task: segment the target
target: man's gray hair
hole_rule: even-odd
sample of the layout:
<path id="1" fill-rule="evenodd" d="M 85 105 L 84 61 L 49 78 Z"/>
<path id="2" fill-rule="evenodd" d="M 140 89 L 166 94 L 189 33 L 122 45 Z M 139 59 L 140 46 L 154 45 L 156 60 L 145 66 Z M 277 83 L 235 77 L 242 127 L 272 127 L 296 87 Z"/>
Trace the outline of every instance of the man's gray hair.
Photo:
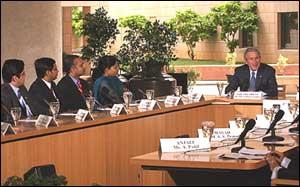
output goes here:
<path id="1" fill-rule="evenodd" d="M 246 59 L 246 57 L 247 53 L 252 52 L 256 52 L 259 57 L 261 57 L 260 51 L 256 48 L 254 47 L 250 47 L 246 49 L 244 53 L 244 59 Z"/>

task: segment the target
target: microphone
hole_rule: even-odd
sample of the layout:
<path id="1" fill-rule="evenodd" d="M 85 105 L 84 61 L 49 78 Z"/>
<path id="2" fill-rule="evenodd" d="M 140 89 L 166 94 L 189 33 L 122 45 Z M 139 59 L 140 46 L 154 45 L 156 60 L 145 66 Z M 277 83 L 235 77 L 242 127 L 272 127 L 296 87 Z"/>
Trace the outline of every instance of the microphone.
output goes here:
<path id="1" fill-rule="evenodd" d="M 253 119 L 250 119 L 245 125 L 245 127 L 243 131 L 240 135 L 239 137 L 234 144 L 236 144 L 240 141 L 241 141 L 241 145 L 240 147 L 236 147 L 231 149 L 231 152 L 237 153 L 241 148 L 245 147 L 245 137 L 248 132 L 249 131 L 254 128 L 254 127 L 256 123 L 257 122 Z"/>
<path id="2" fill-rule="evenodd" d="M 273 121 L 272 122 L 269 127 L 269 128 L 266 133 L 267 135 L 273 128 L 274 130 L 274 128 L 277 123 L 277 122 L 281 120 L 284 114 L 284 111 L 283 110 L 279 110 L 276 114 Z"/>
<path id="3" fill-rule="evenodd" d="M 291 122 L 291 126 L 292 125 L 297 122 L 298 122 L 298 123 L 297 127 L 291 128 L 289 130 L 290 133 L 295 133 L 299 132 L 299 113 L 298 116 Z"/>
<path id="4" fill-rule="evenodd" d="M 271 136 L 265 137 L 262 139 L 264 142 L 269 142 L 282 141 L 285 139 L 282 137 L 276 136 L 275 133 L 275 126 L 277 123 L 277 122 L 281 120 L 284 115 L 284 111 L 283 110 L 279 110 L 276 114 L 274 118 L 274 119 L 270 125 L 270 126 L 266 133 L 267 135 L 271 130 Z"/>

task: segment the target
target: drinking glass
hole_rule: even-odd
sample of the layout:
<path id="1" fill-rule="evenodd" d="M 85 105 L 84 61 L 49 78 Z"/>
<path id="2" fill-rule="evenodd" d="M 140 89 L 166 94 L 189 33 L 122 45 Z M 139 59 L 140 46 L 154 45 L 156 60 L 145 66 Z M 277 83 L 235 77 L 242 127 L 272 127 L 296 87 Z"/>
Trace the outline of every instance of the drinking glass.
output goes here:
<path id="1" fill-rule="evenodd" d="M 146 96 L 148 100 L 150 100 L 154 99 L 154 90 L 152 89 L 150 90 L 146 90 Z"/>
<path id="2" fill-rule="evenodd" d="M 123 94 L 123 98 L 127 109 L 129 109 L 129 106 L 132 101 L 132 94 L 133 96 L 132 92 L 129 91 L 125 91 Z"/>
<path id="3" fill-rule="evenodd" d="M 293 118 L 294 119 L 299 111 L 298 112 L 299 108 L 299 105 L 296 103 L 289 103 L 288 108 L 290 113 L 292 114 Z"/>
<path id="4" fill-rule="evenodd" d="M 217 87 L 219 95 L 220 96 L 221 96 L 223 91 L 224 85 L 224 83 L 217 82 Z"/>
<path id="5" fill-rule="evenodd" d="M 264 113 L 263 113 L 266 119 L 270 122 L 271 121 L 273 117 L 274 111 L 271 107 L 271 109 L 265 108 L 264 109 Z"/>
<path id="6" fill-rule="evenodd" d="M 240 116 L 236 116 L 238 117 L 235 117 L 235 121 L 238 128 L 245 128 L 245 126 L 246 118 Z"/>
<path id="7" fill-rule="evenodd" d="M 85 99 L 87 107 L 90 113 L 92 113 L 92 112 L 94 108 L 95 102 L 95 98 L 93 97 L 86 97 L 86 101 Z"/>
<path id="8" fill-rule="evenodd" d="M 60 107 L 60 103 L 57 101 L 53 102 L 51 102 L 49 103 L 51 114 L 52 112 L 53 118 L 55 121 L 57 117 L 59 112 Z"/>
<path id="9" fill-rule="evenodd" d="M 275 115 L 280 109 L 280 105 L 278 104 L 273 104 L 273 109 Z"/>
<path id="10" fill-rule="evenodd" d="M 204 137 L 209 139 L 209 143 L 211 140 L 211 139 L 215 125 L 216 124 L 212 121 L 204 121 L 201 123 L 201 127 L 203 134 Z"/>
<path id="11" fill-rule="evenodd" d="M 175 96 L 181 96 L 182 94 L 182 86 L 175 86 Z"/>
<path id="12" fill-rule="evenodd" d="M 18 119 L 19 121 L 21 117 L 21 108 L 19 107 L 12 107 L 10 112 L 12 116 L 14 122 L 14 126 L 17 126 Z"/>

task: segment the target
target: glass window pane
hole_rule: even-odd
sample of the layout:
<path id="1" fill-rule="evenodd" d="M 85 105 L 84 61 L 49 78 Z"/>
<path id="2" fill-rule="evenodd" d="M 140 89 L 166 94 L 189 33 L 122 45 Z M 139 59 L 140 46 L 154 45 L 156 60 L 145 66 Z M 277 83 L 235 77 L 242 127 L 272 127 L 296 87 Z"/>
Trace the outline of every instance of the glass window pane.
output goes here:
<path id="1" fill-rule="evenodd" d="M 280 26 L 281 24 L 281 49 L 298 49 L 299 40 L 298 31 L 298 13 L 296 12 L 290 12 L 288 13 L 280 13 L 281 22 Z"/>

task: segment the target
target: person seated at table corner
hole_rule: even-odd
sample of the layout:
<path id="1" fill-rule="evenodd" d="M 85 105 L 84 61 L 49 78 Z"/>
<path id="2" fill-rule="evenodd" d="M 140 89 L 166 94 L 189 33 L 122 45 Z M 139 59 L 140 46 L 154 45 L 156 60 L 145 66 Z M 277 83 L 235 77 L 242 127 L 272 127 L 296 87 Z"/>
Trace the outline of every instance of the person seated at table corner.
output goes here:
<path id="1" fill-rule="evenodd" d="M 37 109 L 38 111 L 37 105 L 34 101 L 29 95 L 27 89 L 24 84 L 25 82 L 26 76 L 24 68 L 24 61 L 17 59 L 9 59 L 4 62 L 2 69 L 2 77 L 4 82 L 1 86 L 1 121 L 6 122 L 13 122 L 11 114 L 10 116 L 10 111 L 12 107 L 21 107 L 21 118 L 30 117 L 37 114 Z"/>
<path id="2" fill-rule="evenodd" d="M 299 147 L 296 148 L 296 149 L 292 151 L 286 156 L 282 153 L 276 151 L 270 153 L 266 155 L 266 159 L 272 172 L 271 179 L 279 178 L 284 179 L 299 179 Z M 296 142 L 297 140 L 299 145 L 299 136 L 298 136 Z"/>
<path id="3" fill-rule="evenodd" d="M 36 72 L 37 78 L 32 84 L 29 89 L 29 93 L 36 101 L 39 105 L 40 108 L 38 113 L 41 114 L 48 115 L 52 115 L 50 111 L 49 104 L 51 102 L 53 102 L 58 101 L 57 94 L 56 85 L 54 82 L 58 75 L 59 69 L 58 71 L 57 66 L 55 60 L 51 58 L 43 57 L 43 58 L 36 59 L 34 63 Z"/>
<path id="4" fill-rule="evenodd" d="M 76 55 L 66 55 L 63 60 L 63 71 L 65 72 L 65 76 L 61 79 L 57 85 L 57 96 L 60 102 L 61 110 L 60 109 L 61 112 L 70 111 L 76 111 L 79 109 L 87 109 L 85 98 L 91 95 L 91 91 L 88 88 L 88 83 L 84 80 L 80 78 L 84 73 L 85 70 L 84 65 L 85 61 L 78 56 Z"/>
<path id="5" fill-rule="evenodd" d="M 93 94 L 95 98 L 100 104 L 104 106 L 111 107 L 113 106 L 113 104 L 123 103 L 122 94 L 123 96 L 124 88 L 123 83 L 119 80 L 117 76 L 119 69 L 118 59 L 114 56 L 105 56 L 101 58 L 100 57 L 98 64 L 98 70 L 97 70 L 100 76 L 101 77 L 97 78 L 94 84 L 93 89 Z"/>
<path id="6" fill-rule="evenodd" d="M 255 48 L 251 47 L 246 49 L 244 53 L 244 57 L 246 64 L 236 68 L 235 72 L 230 81 L 228 86 L 225 89 L 225 94 L 228 94 L 229 92 L 237 90 L 239 86 L 240 91 L 261 91 L 265 93 L 269 97 L 278 97 L 278 87 L 275 75 L 275 69 L 267 64 L 261 63 L 261 56 L 259 50 Z"/>

